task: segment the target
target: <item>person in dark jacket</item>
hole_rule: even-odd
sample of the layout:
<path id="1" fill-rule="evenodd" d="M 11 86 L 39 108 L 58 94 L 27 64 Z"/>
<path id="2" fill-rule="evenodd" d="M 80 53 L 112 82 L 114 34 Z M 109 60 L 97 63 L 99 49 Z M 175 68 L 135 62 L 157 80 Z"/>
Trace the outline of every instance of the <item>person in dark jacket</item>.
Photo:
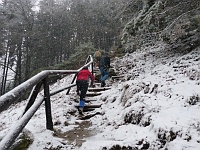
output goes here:
<path id="1" fill-rule="evenodd" d="M 88 67 L 83 67 L 83 69 L 78 72 L 76 80 L 77 90 L 77 94 L 80 95 L 79 113 L 82 115 L 83 114 L 83 110 L 85 103 L 85 99 L 86 93 L 88 89 L 89 83 L 89 79 L 91 79 L 91 85 L 92 85 L 95 79 L 91 72 L 88 69 Z"/>
<path id="2" fill-rule="evenodd" d="M 100 77 L 101 83 L 101 87 L 104 87 L 106 85 L 105 81 L 105 79 L 106 81 L 109 76 L 110 61 L 110 56 L 109 58 L 108 54 L 104 54 L 100 59 L 99 63 L 99 67 L 101 74 L 101 79 Z"/>

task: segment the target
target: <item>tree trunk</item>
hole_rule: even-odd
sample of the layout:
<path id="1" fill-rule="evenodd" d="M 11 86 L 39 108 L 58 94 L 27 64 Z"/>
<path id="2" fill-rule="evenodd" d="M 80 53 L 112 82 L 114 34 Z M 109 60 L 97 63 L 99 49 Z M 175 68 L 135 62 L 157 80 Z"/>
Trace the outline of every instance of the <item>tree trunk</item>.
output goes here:
<path id="1" fill-rule="evenodd" d="M 2 79 L 1 84 L 1 95 L 3 95 L 5 93 L 6 87 L 7 74 L 8 70 L 9 60 L 9 45 L 7 42 L 7 47 L 5 53 L 5 57 L 3 67 Z"/>
<path id="2" fill-rule="evenodd" d="M 22 73 L 21 75 L 22 71 L 22 65 L 21 67 L 22 59 L 22 52 L 21 45 L 22 47 L 21 43 L 22 45 L 21 41 L 22 42 L 21 40 L 19 44 L 17 44 L 17 62 L 16 66 L 17 64 L 15 78 L 14 83 L 14 87 L 15 87 L 20 84 L 22 83 Z"/>

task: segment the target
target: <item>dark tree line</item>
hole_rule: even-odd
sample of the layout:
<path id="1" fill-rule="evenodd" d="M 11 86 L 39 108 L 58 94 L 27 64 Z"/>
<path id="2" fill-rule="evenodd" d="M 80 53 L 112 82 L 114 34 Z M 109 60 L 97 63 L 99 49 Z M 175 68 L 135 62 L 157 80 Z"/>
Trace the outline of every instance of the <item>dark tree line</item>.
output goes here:
<path id="1" fill-rule="evenodd" d="M 36 1 L 32 0 L 4 0 L 0 6 L 0 46 L 1 68 L 1 95 L 6 92 L 6 85 L 8 78 L 8 70 L 12 71 L 15 76 L 13 80 L 11 89 L 29 78 L 31 73 L 32 72 L 37 69 L 57 65 L 69 59 L 71 55 L 75 53 L 75 49 L 81 44 L 91 42 L 96 49 L 108 49 L 115 44 L 119 35 L 121 28 L 121 24 L 117 16 L 118 12 L 125 4 L 122 0 L 66 0 L 62 0 L 58 1 L 54 0 L 41 0 L 38 5 L 36 11 L 35 7 Z M 10 70 L 9 68 L 14 68 L 14 70 Z"/>

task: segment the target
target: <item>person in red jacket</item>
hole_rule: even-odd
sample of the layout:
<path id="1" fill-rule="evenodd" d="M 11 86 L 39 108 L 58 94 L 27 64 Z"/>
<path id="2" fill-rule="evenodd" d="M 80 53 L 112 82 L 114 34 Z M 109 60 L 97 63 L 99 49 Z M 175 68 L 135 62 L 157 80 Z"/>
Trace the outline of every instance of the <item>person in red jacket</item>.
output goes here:
<path id="1" fill-rule="evenodd" d="M 83 115 L 83 110 L 85 103 L 85 99 L 86 93 L 88 89 L 89 84 L 89 80 L 91 80 L 91 85 L 92 85 L 95 79 L 95 78 L 92 74 L 88 69 L 88 67 L 83 67 L 83 69 L 78 72 L 76 80 L 77 90 L 77 94 L 80 95 L 80 102 L 79 107 L 78 111 L 79 109 L 79 114 Z"/>

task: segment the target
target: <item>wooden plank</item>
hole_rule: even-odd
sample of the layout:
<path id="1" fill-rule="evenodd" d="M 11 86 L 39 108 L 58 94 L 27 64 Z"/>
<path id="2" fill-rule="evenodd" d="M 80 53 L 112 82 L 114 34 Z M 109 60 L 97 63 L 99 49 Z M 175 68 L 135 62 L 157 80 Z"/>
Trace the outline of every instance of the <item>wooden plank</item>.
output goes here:
<path id="1" fill-rule="evenodd" d="M 100 71 L 100 69 L 96 68 L 94 68 L 93 71 L 96 72 Z"/>
<path id="2" fill-rule="evenodd" d="M 118 80 L 124 77 L 123 75 L 121 76 L 112 76 L 111 79 L 114 80 Z"/>
<path id="3" fill-rule="evenodd" d="M 95 92 L 89 92 L 91 93 L 86 93 L 87 98 L 88 97 L 92 97 L 97 96 L 102 94 L 100 93 L 96 93 L 98 92 L 93 93 Z"/>
<path id="4" fill-rule="evenodd" d="M 88 88 L 88 91 L 91 92 L 96 92 L 103 91 L 111 89 L 110 87 L 99 87 L 95 88 Z"/>
<path id="5" fill-rule="evenodd" d="M 95 112 L 97 113 L 89 114 L 87 115 L 79 118 L 79 119 L 84 120 L 89 119 L 97 115 L 103 115 L 99 112 Z"/>
<path id="6" fill-rule="evenodd" d="M 92 99 L 86 99 L 85 101 L 86 103 L 96 101 L 98 100 Z"/>
<path id="7" fill-rule="evenodd" d="M 83 112 L 87 112 L 94 111 L 96 109 L 94 108 L 84 108 Z"/>
<path id="8" fill-rule="evenodd" d="M 91 108 L 100 108 L 101 107 L 101 103 L 100 105 L 94 104 L 92 105 L 86 105 L 85 104 L 84 109 Z M 75 105 L 76 108 L 80 107 L 78 106 L 80 105 Z"/>

